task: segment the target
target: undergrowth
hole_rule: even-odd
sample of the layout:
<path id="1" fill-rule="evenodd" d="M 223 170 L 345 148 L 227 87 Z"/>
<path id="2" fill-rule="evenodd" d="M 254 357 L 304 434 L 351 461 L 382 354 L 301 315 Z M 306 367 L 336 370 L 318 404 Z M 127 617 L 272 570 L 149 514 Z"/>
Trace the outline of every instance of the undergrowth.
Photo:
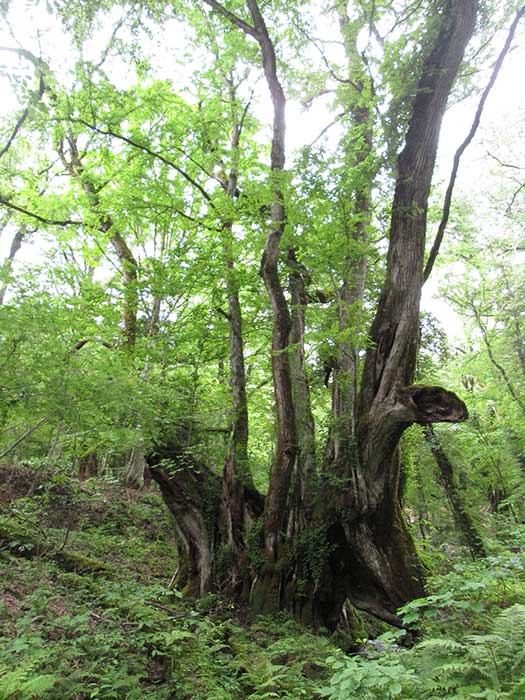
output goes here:
<path id="1" fill-rule="evenodd" d="M 521 700 L 525 699 L 525 535 L 523 525 L 502 531 L 486 560 L 471 562 L 460 559 L 430 580 L 430 596 L 410 603 L 402 610 L 406 624 L 413 627 L 418 641 L 411 649 L 403 647 L 403 632 L 394 629 L 375 640 L 362 639 L 360 654 L 346 655 L 326 636 L 313 634 L 284 615 L 253 619 L 215 594 L 198 601 L 185 600 L 168 585 L 176 567 L 175 546 L 166 512 L 156 491 L 139 492 L 95 481 L 81 483 L 38 474 L 32 479 L 22 469 L 4 474 L 0 496 L 3 514 L 0 520 L 0 699 L 7 700 L 252 700 L 319 698 L 334 700 L 423 700 L 479 698 Z"/>
<path id="2" fill-rule="evenodd" d="M 0 562 L 0 700 L 202 700 L 264 700 L 268 698 L 310 698 L 330 675 L 324 659 L 336 651 L 329 641 L 312 634 L 284 616 L 258 619 L 248 626 L 245 611 L 234 608 L 215 595 L 196 601 L 184 601 L 168 584 L 176 567 L 175 546 L 166 512 L 156 492 L 139 492 L 93 481 L 81 484 L 60 479 L 36 481 L 28 488 L 24 475 L 22 493 L 16 493 L 17 474 L 4 489 Z M 83 565 L 65 565 L 64 552 Z"/>

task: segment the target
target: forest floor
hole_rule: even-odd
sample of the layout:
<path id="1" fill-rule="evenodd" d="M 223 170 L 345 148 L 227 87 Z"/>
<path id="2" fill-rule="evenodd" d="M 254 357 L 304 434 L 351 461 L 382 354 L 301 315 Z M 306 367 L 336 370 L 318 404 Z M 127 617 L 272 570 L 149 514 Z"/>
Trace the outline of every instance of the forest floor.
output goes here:
<path id="1" fill-rule="evenodd" d="M 172 700 L 234 700 L 243 698 L 308 697 L 331 675 L 324 659 L 336 651 L 327 639 L 312 634 L 283 615 L 248 622 L 246 610 L 237 609 L 214 594 L 197 601 L 185 601 L 169 585 L 177 564 L 174 538 L 166 510 L 155 488 L 139 491 L 96 480 L 82 482 L 29 468 L 3 467 L 0 476 L 0 699 L 44 698 L 59 700 L 98 698 L 105 700 Z"/>
<path id="2" fill-rule="evenodd" d="M 382 641 L 367 647 L 364 638 L 378 635 L 363 626 L 362 655 L 346 655 L 335 637 L 314 634 L 284 615 L 252 619 L 246 609 L 238 608 L 215 594 L 197 601 L 185 599 L 169 585 L 176 567 L 175 543 L 169 516 L 155 488 L 134 490 L 99 480 L 78 481 L 50 471 L 13 465 L 0 468 L 0 700 L 253 700 L 313 698 L 383 700 L 391 698 L 525 698 L 525 526 L 502 523 L 490 557 L 480 563 L 459 557 L 431 579 L 432 595 L 407 605 L 405 620 L 424 630 L 424 639 L 412 650 L 402 650 L 396 643 L 396 632 L 383 633 Z"/>

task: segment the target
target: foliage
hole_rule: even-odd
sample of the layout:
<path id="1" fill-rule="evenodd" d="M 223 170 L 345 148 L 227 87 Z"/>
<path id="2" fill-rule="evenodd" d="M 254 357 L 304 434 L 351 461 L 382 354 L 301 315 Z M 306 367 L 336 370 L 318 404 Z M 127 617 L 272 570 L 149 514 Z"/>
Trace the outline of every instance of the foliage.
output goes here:
<path id="1" fill-rule="evenodd" d="M 523 696 L 525 451 L 525 389 L 524 276 L 514 263 L 523 253 L 522 156 L 497 133 L 491 141 L 491 190 L 456 202 L 447 232 L 442 293 L 463 321 L 464 339 L 453 341 L 430 313 L 422 318 L 417 382 L 447 385 L 468 399 L 470 422 L 436 432 L 454 468 L 453 483 L 487 542 L 486 560 L 469 561 L 423 430 L 415 426 L 404 437 L 401 456 L 404 513 L 430 576 L 430 593 L 400 610 L 413 636 L 404 640 L 391 631 L 377 641 L 352 638 L 353 656 L 336 649 L 334 640 L 306 631 L 284 616 L 252 620 L 247 611 L 215 593 L 197 602 L 183 599 L 170 585 L 177 544 L 156 490 L 137 492 L 118 487 L 133 455 L 151 452 L 168 437 L 179 447 L 180 461 L 219 472 L 229 452 L 236 415 L 230 367 L 231 299 L 236 295 L 242 312 L 249 423 L 249 468 L 258 489 L 265 492 L 276 440 L 272 375 L 272 312 L 259 272 L 275 184 L 287 205 L 279 272 L 288 297 L 291 276 L 299 271 L 305 286 L 305 385 L 309 386 L 318 474 L 335 420 L 329 370 L 337 369 L 336 356 L 352 356 L 355 388 L 369 343 L 366 333 L 383 284 L 396 157 L 403 145 L 420 69 L 438 29 L 442 2 L 330 4 L 273 1 L 264 4 L 282 81 L 291 100 L 293 146 L 284 173 L 269 172 L 270 121 L 255 42 L 197 2 L 47 2 L 25 2 L 25 11 L 48 28 L 0 50 L 20 107 L 0 120 L 0 223 L 3 237 L 22 240 L 22 255 L 7 256 L 0 269 L 0 452 L 9 460 L 2 471 L 0 531 L 0 697 L 8 699 L 207 700 L 327 698 L 519 698 Z M 493 58 L 492 34 L 503 26 L 517 3 L 484 2 L 468 65 L 454 88 L 453 100 L 480 89 L 476 77 Z M 329 526 L 304 527 L 286 555 L 302 565 L 296 589 L 320 586 L 332 550 Z M 252 522 L 243 542 L 251 573 L 263 569 L 264 524 L 261 518 Z M 368 273 L 361 297 L 348 306 L 340 291 L 353 285 L 363 260 Z M 225 575 L 233 564 L 232 547 L 220 544 L 217 568 Z M 1 14 L 17 35 L 15 3 L 1 2 Z M 81 481 L 75 477 L 90 458 L 99 478 Z M 233 0 L 225 4 L 247 21 L 246 4 Z M 349 480 L 338 473 L 325 475 L 333 487 Z M 137 324 L 132 343 L 126 333 L 130 315 Z M 431 217 L 441 208 L 437 186 Z M 64 55 L 52 49 L 58 31 Z M 227 190 L 233 172 L 236 191 Z"/>
<path id="2" fill-rule="evenodd" d="M 418 628 L 423 637 L 410 651 L 402 647 L 403 632 L 391 630 L 375 640 L 360 640 L 360 653 L 348 656 L 335 648 L 328 638 L 309 632 L 283 614 L 244 622 L 246 613 L 216 595 L 192 604 L 167 586 L 169 572 L 175 568 L 172 539 L 156 492 L 138 493 L 99 481 L 54 483 L 40 473 L 19 469 L 5 474 L 2 499 L 9 498 L 9 516 L 2 519 L 4 530 L 14 536 L 23 527 L 27 535 L 37 536 L 46 546 L 29 561 L 15 548 L 0 553 L 1 590 L 0 687 L 4 698 L 87 698 L 171 698 L 175 688 L 179 697 L 205 700 L 328 698 L 451 698 L 476 697 L 520 699 L 523 688 L 523 649 L 525 610 L 523 527 L 499 522 L 488 559 L 474 562 L 460 561 L 431 578 L 431 594 L 404 607 L 405 623 Z M 90 558 L 112 563 L 112 572 L 64 569 L 52 556 L 70 529 L 69 544 Z M 76 515 L 60 504 L 70 502 L 73 490 Z"/>
<path id="3" fill-rule="evenodd" d="M 397 645 L 404 632 L 388 632 L 365 646 L 364 655 L 343 659 L 330 656 L 327 660 L 333 671 L 330 683 L 319 691 L 320 696 L 334 699 L 350 697 L 366 699 L 394 698 L 432 700 L 440 698 L 489 698 L 493 700 L 522 697 L 525 684 L 524 666 L 525 588 L 523 584 L 524 558 L 502 553 L 481 564 L 459 565 L 451 572 L 435 579 L 433 583 L 436 592 L 426 598 L 412 601 L 401 611 L 407 624 L 417 624 L 420 633 L 424 630 L 424 639 L 408 650 Z"/>

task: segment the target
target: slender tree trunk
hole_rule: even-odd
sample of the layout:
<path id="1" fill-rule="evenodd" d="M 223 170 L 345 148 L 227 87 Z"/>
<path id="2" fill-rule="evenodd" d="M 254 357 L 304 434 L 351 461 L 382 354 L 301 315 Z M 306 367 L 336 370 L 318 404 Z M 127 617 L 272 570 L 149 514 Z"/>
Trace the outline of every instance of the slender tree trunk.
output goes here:
<path id="1" fill-rule="evenodd" d="M 226 527 L 226 542 L 231 552 L 231 562 L 228 587 L 231 591 L 238 591 L 243 589 L 246 577 L 243 564 L 244 538 L 247 522 L 245 503 L 245 488 L 252 485 L 248 462 L 248 418 L 244 356 L 242 333 L 242 317 L 238 294 L 233 278 L 233 260 L 227 260 L 228 313 L 230 330 L 230 383 L 233 400 L 233 419 L 230 443 L 222 474 L 222 502 Z"/>
<path id="2" fill-rule="evenodd" d="M 291 327 L 289 356 L 296 421 L 296 430 L 298 442 L 292 479 L 287 530 L 287 540 L 291 541 L 304 529 L 310 516 L 313 500 L 312 486 L 316 471 L 315 426 L 311 406 L 309 383 L 306 370 L 305 351 L 305 314 L 307 306 L 308 296 L 304 277 L 306 272 L 298 262 L 294 251 L 291 247 L 288 252 L 288 263 L 290 270 L 289 280 L 291 303 Z"/>
<path id="3" fill-rule="evenodd" d="M 67 141 L 69 148 L 69 158 L 65 153 L 63 143 L 60 143 L 58 151 L 62 162 L 66 170 L 72 178 L 78 180 L 87 197 L 93 212 L 100 220 L 99 231 L 105 234 L 109 233 L 109 239 L 118 258 L 122 271 L 124 304 L 122 321 L 123 325 L 123 345 L 126 350 L 131 351 L 135 346 L 137 334 L 138 292 L 138 266 L 135 258 L 122 235 L 114 225 L 111 217 L 101 211 L 100 198 L 96 187 L 85 170 L 78 148 L 76 137 L 70 131 L 67 136 Z M 132 449 L 127 456 L 126 470 L 124 481 L 132 485 L 138 485 L 142 480 L 139 475 L 141 465 L 145 465 L 144 456 Z M 87 455 L 82 459 L 89 461 L 89 470 L 91 477 L 98 461 L 97 454 Z"/>
<path id="4" fill-rule="evenodd" d="M 348 167 L 358 174 L 355 179 L 359 184 L 356 191 L 340 204 L 348 248 L 345 264 L 344 280 L 338 295 L 338 316 L 340 341 L 333 373 L 332 396 L 332 425 L 325 452 L 325 471 L 331 470 L 336 472 L 344 468 L 354 447 L 356 426 L 356 404 L 358 392 L 359 354 L 358 338 L 361 330 L 361 309 L 365 287 L 368 264 L 366 249 L 369 227 L 372 215 L 371 194 L 377 166 L 370 165 L 373 152 L 372 105 L 371 85 L 363 64 L 363 60 L 356 47 L 358 28 L 351 22 L 345 5 L 341 3 L 337 7 L 340 28 L 343 39 L 348 66 L 348 75 L 351 85 L 348 97 L 353 127 L 359 135 L 348 148 Z"/>
<path id="5" fill-rule="evenodd" d="M 126 457 L 126 470 L 123 480 L 124 484 L 133 488 L 143 488 L 149 478 L 146 468 L 147 467 L 145 450 L 140 443 L 136 445 L 130 450 Z M 162 298 L 160 294 L 156 294 L 153 299 L 151 307 L 151 312 L 147 327 L 147 334 L 150 348 L 154 344 L 160 328 L 160 314 L 162 302 Z M 145 362 L 142 374 L 145 381 L 149 382 L 149 356 L 147 356 Z M 164 253 L 164 245 L 161 252 Z"/>
<path id="6" fill-rule="evenodd" d="M 27 235 L 27 231 L 22 227 L 16 231 L 12 240 L 9 252 L 3 263 L 1 273 L 3 280 L 0 290 L 0 306 L 4 303 L 5 296 L 9 283 L 9 277 L 11 273 L 14 259 L 15 259 L 16 255 L 20 249 L 25 236 Z"/>
<path id="7" fill-rule="evenodd" d="M 248 564 L 245 538 L 246 532 L 262 514 L 263 499 L 255 490 L 248 462 L 248 412 L 241 305 L 239 298 L 239 288 L 235 266 L 233 217 L 220 221 L 228 308 L 230 363 L 230 384 L 232 399 L 231 436 L 220 482 L 208 474 L 205 478 L 218 504 L 213 517 L 200 517 L 199 510 L 207 510 L 206 501 L 197 498 L 197 488 L 193 496 L 194 508 L 190 511 L 174 504 L 177 488 L 173 485 L 179 478 L 153 461 L 152 477 L 160 484 L 163 496 L 176 518 L 184 565 L 179 572 L 179 579 L 186 577 L 189 586 L 195 590 L 207 590 L 212 585 L 225 593 L 247 599 L 252 581 Z M 239 149 L 245 111 L 241 116 L 233 78 L 225 76 L 229 91 L 230 110 L 232 123 L 230 145 L 231 162 L 229 174 L 221 183 L 227 196 L 234 202 L 237 193 Z M 189 446 L 193 438 L 191 432 L 183 439 Z M 175 454 L 178 450 L 176 441 L 168 446 Z M 205 474 L 206 470 L 201 464 L 200 473 Z"/>
<path id="8" fill-rule="evenodd" d="M 514 321 L 515 337 L 515 344 L 521 370 L 523 376 L 525 376 L 525 338 L 522 331 L 520 320 L 517 316 Z"/>
<path id="9" fill-rule="evenodd" d="M 20 444 L 29 437 L 39 428 L 43 425 L 48 422 L 49 418 L 45 417 L 40 420 L 34 425 L 26 431 L 10 445 L 0 453 L 0 459 L 3 458 L 9 454 Z"/>
<path id="10" fill-rule="evenodd" d="M 100 220 L 99 230 L 103 233 L 109 233 L 109 239 L 120 263 L 124 285 L 123 286 L 124 303 L 123 318 L 123 330 L 124 346 L 128 349 L 132 349 L 135 345 L 137 334 L 138 291 L 138 264 L 131 250 L 122 235 L 114 225 L 110 216 L 101 212 L 100 199 L 96 188 L 86 172 L 79 153 L 76 139 L 73 134 L 69 133 L 67 139 L 69 150 L 69 159 L 67 158 L 62 143 L 59 147 L 59 155 L 65 168 L 72 178 L 77 179 L 88 198 L 93 212 Z"/>
<path id="11" fill-rule="evenodd" d="M 117 255 L 121 265 L 124 287 L 123 335 L 125 347 L 130 350 L 135 346 L 137 335 L 138 290 L 138 264 L 131 250 L 122 235 L 113 227 L 113 223 L 110 219 L 106 219 L 101 226 L 101 230 L 110 232 L 110 241 Z"/>
<path id="12" fill-rule="evenodd" d="M 98 476 L 99 472 L 99 461 L 97 452 L 92 451 L 83 456 L 78 459 L 78 476 L 81 480 Z"/>
<path id="13" fill-rule="evenodd" d="M 256 0 L 246 0 L 253 23 L 250 33 L 257 41 L 261 51 L 263 68 L 273 105 L 273 123 L 271 157 L 271 180 L 273 196 L 270 212 L 271 224 L 267 234 L 260 271 L 269 296 L 273 317 L 272 346 L 272 371 L 277 421 L 277 445 L 265 504 L 264 527 L 265 551 L 271 568 L 278 558 L 281 535 L 286 518 L 288 496 L 297 450 L 297 438 L 290 363 L 289 358 L 289 340 L 291 329 L 291 318 L 278 270 L 280 243 L 286 224 L 286 215 L 284 202 L 283 183 L 285 160 L 285 95 L 278 78 L 275 51 Z"/>
<path id="14" fill-rule="evenodd" d="M 416 478 L 417 480 L 418 508 L 418 523 L 421 539 L 426 540 L 428 536 L 427 530 L 428 516 L 428 508 L 425 491 L 423 483 L 423 476 L 420 468 L 417 468 Z"/>
<path id="15" fill-rule="evenodd" d="M 432 426 L 425 426 L 425 435 L 439 470 L 440 479 L 451 507 L 455 524 L 462 537 L 469 548 L 473 557 L 486 557 L 486 551 L 481 536 L 468 511 L 462 493 L 455 484 L 453 466 L 443 448 Z"/>
<path id="16" fill-rule="evenodd" d="M 126 485 L 135 488 L 141 488 L 144 484 L 144 473 L 146 465 L 145 454 L 144 450 L 140 447 L 134 447 L 129 452 L 127 456 L 126 469 L 125 475 L 123 480 Z"/>
<path id="17" fill-rule="evenodd" d="M 496 358 L 491 344 L 488 330 L 482 318 L 480 311 L 474 302 L 470 302 L 470 307 L 474 314 L 478 327 L 481 332 L 483 340 L 490 362 L 500 376 L 506 387 L 509 394 L 519 407 L 521 412 L 525 414 L 525 403 L 511 380 L 507 371 Z"/>
<path id="18" fill-rule="evenodd" d="M 254 488 L 248 462 L 248 402 L 247 404 L 242 314 L 235 268 L 233 247 L 234 243 L 233 220 L 229 219 L 223 225 L 223 242 L 228 308 L 230 363 L 230 382 L 233 412 L 232 431 L 228 454 L 223 468 L 222 489 L 224 516 L 226 524 L 228 545 L 238 562 L 244 549 L 244 533 L 246 526 L 245 487 Z M 224 184 L 225 192 L 233 203 L 238 185 L 238 166 L 242 119 L 238 113 L 238 102 L 233 77 L 229 76 L 227 80 L 229 91 L 230 111 L 232 123 L 230 140 L 231 152 L 230 172 Z M 245 577 L 241 566 L 233 565 L 231 569 L 231 577 L 230 588 L 234 591 L 242 588 Z"/>

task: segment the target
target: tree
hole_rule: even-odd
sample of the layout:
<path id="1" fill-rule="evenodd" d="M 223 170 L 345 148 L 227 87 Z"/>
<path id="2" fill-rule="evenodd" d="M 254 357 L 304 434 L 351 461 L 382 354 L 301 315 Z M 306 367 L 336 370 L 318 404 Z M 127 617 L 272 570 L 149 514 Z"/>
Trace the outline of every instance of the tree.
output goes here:
<path id="1" fill-rule="evenodd" d="M 342 63 L 311 35 L 317 16 L 302 4 L 273 2 L 274 16 L 256 0 L 178 5 L 177 20 L 190 30 L 192 46 L 205 65 L 196 67 L 192 95 L 180 85 L 154 79 L 145 62 L 137 63 L 142 83 L 127 91 L 116 89 L 102 69 L 78 60 L 74 92 L 56 87 L 45 114 L 29 115 L 23 126 L 58 144 L 72 187 L 39 197 L 33 180 L 1 200 L 23 222 L 76 227 L 79 235 L 92 236 L 105 256 L 113 245 L 122 286 L 117 297 L 130 376 L 148 376 L 143 416 L 130 422 L 142 426 L 151 472 L 174 519 L 180 554 L 178 583 L 187 593 L 201 595 L 214 590 L 245 597 L 257 611 L 287 609 L 307 623 L 336 628 L 346 601 L 393 624 L 400 624 L 396 608 L 424 592 L 424 576 L 400 506 L 399 440 L 409 425 L 464 421 L 467 407 L 456 395 L 440 387 L 414 384 L 419 334 L 419 304 L 424 275 L 428 202 L 441 122 L 476 22 L 478 3 L 472 0 L 421 3 L 403 13 L 377 3 L 337 4 L 330 16 L 342 34 Z M 328 140 L 303 152 L 296 167 L 286 170 L 286 92 L 306 86 L 309 102 L 318 94 L 333 93 L 344 131 L 334 154 L 325 159 Z M 263 73 L 272 116 L 270 149 L 252 109 L 247 82 Z M 313 367 L 323 347 L 333 351 L 332 397 L 317 381 Z M 322 61 L 315 71 L 284 61 L 291 46 L 309 64 L 312 46 L 320 50 Z M 273 440 L 257 451 L 254 416 L 264 416 Z M 382 224 L 389 240 L 386 261 L 374 264 L 380 247 L 375 240 Z M 264 476 L 253 465 L 267 458 L 273 450 L 265 494 Z M 159 229 L 170 241 L 157 256 L 151 253 Z M 314 417 L 323 411 L 327 428 L 316 432 Z M 366 55 L 359 46 L 365 32 L 374 43 Z M 272 381 L 273 407 L 259 390 Z M 271 334 L 270 368 L 262 357 Z M 146 328 L 156 327 L 154 345 Z M 250 380 L 258 393 L 250 398 Z M 362 327 L 371 320 L 367 339 Z M 229 360 L 229 387 L 224 377 Z"/>
<path id="2" fill-rule="evenodd" d="M 277 419 L 277 443 L 262 522 L 264 560 L 253 581 L 252 601 L 259 611 L 288 607 L 302 618 L 331 627 L 336 626 L 346 600 L 389 621 L 397 622 L 395 611 L 403 602 L 423 593 L 423 576 L 399 507 L 398 442 L 405 428 L 414 422 L 459 421 L 466 418 L 466 407 L 455 395 L 437 387 L 413 386 L 419 328 L 419 301 L 422 283 L 427 205 L 442 116 L 476 18 L 476 3 L 446 2 L 428 54 L 423 62 L 408 125 L 405 146 L 399 157 L 393 203 L 386 277 L 371 330 L 359 395 L 354 444 L 348 447 L 347 457 L 326 469 L 317 489 L 307 487 L 306 498 L 301 490 L 290 489 L 299 441 L 289 352 L 291 320 L 278 269 L 279 247 L 286 223 L 286 203 L 282 185 L 285 153 L 285 95 L 279 79 L 275 48 L 257 2 L 248 0 L 249 21 L 214 0 L 209 0 L 208 5 L 258 43 L 273 105 L 273 132 L 270 181 L 273 192 L 270 223 L 260 269 L 270 298 L 273 317 L 272 365 Z M 204 509 L 210 509 L 210 500 L 197 497 L 214 489 L 212 480 L 204 468 L 167 471 L 153 458 L 154 473 L 177 520 L 187 525 L 191 514 L 192 526 L 183 532 L 184 550 L 192 562 L 191 575 L 198 574 L 201 593 L 213 585 L 212 544 L 221 539 L 221 520 L 205 522 Z M 303 522 L 295 523 L 293 541 L 287 541 L 286 522 L 297 498 L 304 498 L 300 510 Z M 178 460 L 172 444 L 170 450 L 159 451 L 159 457 Z M 257 515 L 252 503 L 251 514 Z"/>

